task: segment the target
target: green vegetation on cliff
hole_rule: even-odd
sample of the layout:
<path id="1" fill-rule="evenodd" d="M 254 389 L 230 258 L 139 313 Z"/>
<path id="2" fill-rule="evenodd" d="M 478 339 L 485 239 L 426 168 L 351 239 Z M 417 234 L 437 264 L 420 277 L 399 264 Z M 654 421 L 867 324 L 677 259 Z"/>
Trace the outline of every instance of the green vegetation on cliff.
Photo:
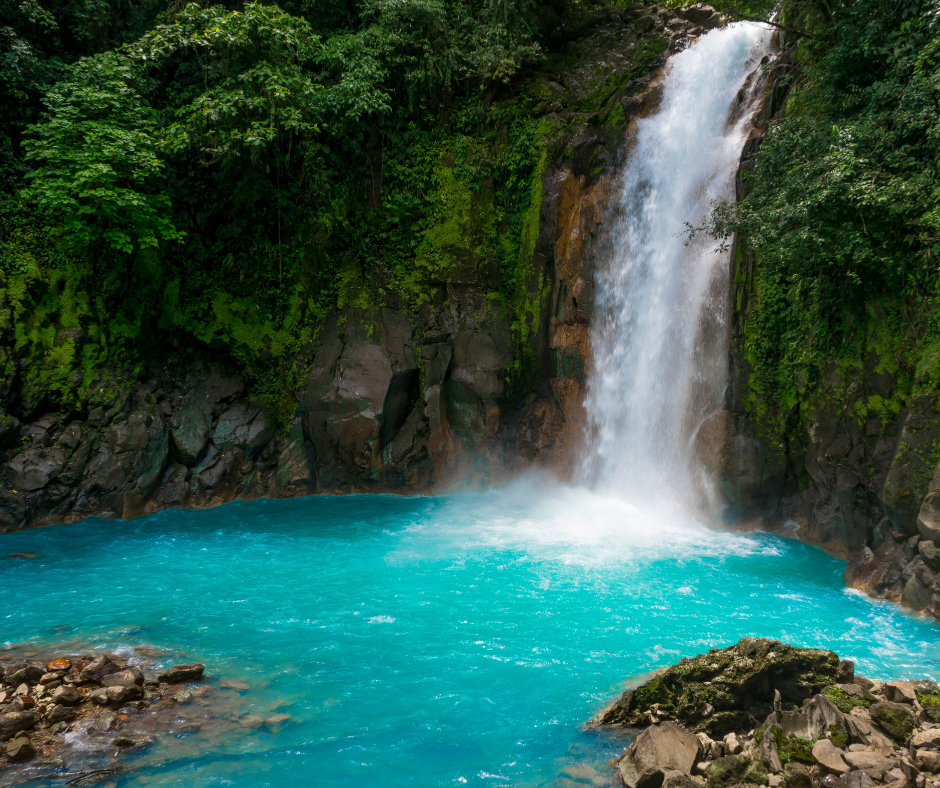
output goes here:
<path id="1" fill-rule="evenodd" d="M 746 313 L 739 316 L 744 328 L 744 352 L 751 371 L 747 405 L 776 436 L 812 423 L 814 397 L 824 383 L 886 372 L 895 383 L 889 396 L 873 395 L 855 410 L 861 424 L 869 414 L 889 423 L 914 395 L 933 392 L 940 386 L 940 324 L 937 317 L 940 262 L 940 29 L 933 4 L 919 0 L 877 0 L 843 1 L 789 0 L 783 4 L 782 22 L 804 35 L 790 34 L 789 72 L 780 78 L 778 95 L 785 83 L 791 91 L 767 134 L 750 177 L 750 194 L 736 205 L 720 206 L 710 228 L 719 238 L 737 232 L 756 257 L 751 280 L 741 286 L 750 294 Z"/>
<path id="2" fill-rule="evenodd" d="M 156 354 L 219 352 L 239 364 L 273 407 L 296 386 L 308 345 L 329 310 L 369 311 L 383 305 L 417 310 L 448 284 L 472 284 L 513 311 L 522 345 L 542 286 L 531 278 L 545 171 L 566 121 L 548 114 L 553 92 L 533 69 L 547 57 L 577 59 L 557 37 L 563 14 L 578 16 L 590 5 L 524 0 L 476 3 L 465 0 L 288 0 L 280 5 L 229 3 L 207 6 L 151 0 L 131 7 L 112 0 L 55 0 L 21 3 L 0 0 L 0 404 L 13 398 L 25 415 L 45 405 L 86 408 L 115 375 L 125 377 Z M 665 42 L 650 39 L 639 52 L 645 64 L 658 57 Z M 591 111 L 610 116 L 609 94 Z"/>

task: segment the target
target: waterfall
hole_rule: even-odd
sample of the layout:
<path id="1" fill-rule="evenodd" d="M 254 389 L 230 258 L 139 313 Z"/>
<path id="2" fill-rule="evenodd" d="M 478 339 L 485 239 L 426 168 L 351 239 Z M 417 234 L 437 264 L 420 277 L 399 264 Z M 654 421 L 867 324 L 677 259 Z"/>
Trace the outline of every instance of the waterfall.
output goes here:
<path id="1" fill-rule="evenodd" d="M 682 235 L 686 222 L 699 224 L 715 200 L 733 199 L 736 168 L 764 82 L 754 71 L 771 48 L 771 33 L 756 24 L 738 23 L 708 33 L 669 60 L 661 80 L 661 104 L 656 112 L 633 123 L 627 160 L 612 194 L 620 197 L 597 262 L 595 277 L 596 302 L 591 331 L 592 358 L 585 403 L 587 436 L 582 475 L 584 483 L 641 504 L 658 505 L 664 501 L 690 503 L 697 483 L 692 447 L 696 430 L 703 420 L 720 409 L 727 383 L 729 255 L 716 252 L 714 239 L 698 238 L 687 245 Z"/>

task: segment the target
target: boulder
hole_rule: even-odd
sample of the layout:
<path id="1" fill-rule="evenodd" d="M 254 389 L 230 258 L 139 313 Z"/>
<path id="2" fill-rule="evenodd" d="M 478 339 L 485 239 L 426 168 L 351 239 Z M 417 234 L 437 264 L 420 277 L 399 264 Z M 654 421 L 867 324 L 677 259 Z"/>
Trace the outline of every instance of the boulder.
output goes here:
<path id="1" fill-rule="evenodd" d="M 922 504 L 917 516 L 917 529 L 924 540 L 931 542 L 935 545 L 940 542 L 940 491 L 935 491 L 928 494 Z"/>
<path id="2" fill-rule="evenodd" d="M 28 711 L 15 711 L 2 714 L 0 714 L 0 740 L 6 740 L 12 737 L 19 732 L 31 729 L 39 722 L 39 716 L 36 712 Z"/>
<path id="3" fill-rule="evenodd" d="M 7 682 L 14 685 L 27 684 L 35 684 L 39 682 L 45 672 L 41 666 L 29 664 L 23 665 L 15 666 L 16 669 L 9 673 L 7 677 Z"/>
<path id="4" fill-rule="evenodd" d="M 665 772 L 678 771 L 684 774 L 690 774 L 700 754 L 700 742 L 694 734 L 671 722 L 666 722 L 645 729 L 627 749 L 620 761 L 619 769 L 621 776 L 628 788 L 658 788 L 663 781 Z"/>
<path id="5" fill-rule="evenodd" d="M 752 761 L 749 757 L 742 755 L 729 755 L 711 762 L 706 771 L 706 776 L 708 788 L 730 788 L 730 786 L 745 784 L 750 785 L 761 785 L 767 783 L 767 773 L 761 765 Z"/>
<path id="6" fill-rule="evenodd" d="M 872 722 L 877 725 L 896 741 L 900 743 L 905 741 L 912 733 L 914 726 L 914 716 L 910 706 L 889 701 L 882 701 L 872 705 L 869 710 Z"/>
<path id="7" fill-rule="evenodd" d="M 912 704 L 917 700 L 913 683 L 909 681 L 890 681 L 885 683 L 884 693 L 887 700 L 896 703 L 903 703 Z"/>
<path id="8" fill-rule="evenodd" d="M 180 683 L 198 680 L 202 678 L 205 668 L 204 664 L 192 664 L 171 667 L 159 676 L 159 681 L 167 683 Z"/>
<path id="9" fill-rule="evenodd" d="M 899 762 L 897 758 L 890 758 L 875 752 L 863 751 L 859 752 L 846 752 L 843 757 L 852 770 L 858 770 L 863 772 L 876 782 L 881 780 L 890 770 L 898 766 Z"/>
<path id="10" fill-rule="evenodd" d="M 675 9 L 676 15 L 696 25 L 701 25 L 707 23 L 716 13 L 716 9 L 711 6 L 699 3 L 697 3 L 684 8 L 680 7 Z"/>
<path id="11" fill-rule="evenodd" d="M 743 746 L 734 732 L 732 732 L 725 735 L 723 739 L 724 749 L 727 755 L 739 755 L 743 750 Z"/>
<path id="12" fill-rule="evenodd" d="M 795 761 L 787 764 L 784 770 L 784 783 L 787 788 L 813 788 L 813 776 L 812 771 L 808 765 Z"/>
<path id="13" fill-rule="evenodd" d="M 712 650 L 706 654 L 683 660 L 634 690 L 630 690 L 594 718 L 593 723 L 639 725 L 649 718 L 650 708 L 654 703 L 693 731 L 703 731 L 714 737 L 753 726 L 751 718 L 764 719 L 773 712 L 774 690 L 779 691 L 782 701 L 788 706 L 799 704 L 840 679 L 839 658 L 831 651 L 796 648 L 773 640 L 745 638 L 732 647 Z"/>
<path id="14" fill-rule="evenodd" d="M 887 736 L 872 725 L 870 721 L 854 715 L 845 715 L 844 717 L 849 735 L 849 739 L 851 743 L 874 747 L 879 749 L 892 748 L 893 744 Z"/>
<path id="15" fill-rule="evenodd" d="M 8 760 L 12 763 L 17 763 L 27 761 L 36 755 L 36 751 L 29 738 L 25 737 L 18 737 L 8 742 L 5 748 L 5 752 Z"/>
<path id="16" fill-rule="evenodd" d="M 940 557 L 937 550 L 935 542 L 924 539 L 917 544 L 918 551 L 921 557 L 927 565 L 935 570 L 940 569 Z"/>
<path id="17" fill-rule="evenodd" d="M 312 443 L 321 468 L 332 469 L 342 478 L 351 473 L 363 477 L 372 478 L 381 461 L 381 446 L 383 406 L 393 378 L 392 364 L 385 350 L 373 341 L 356 339 L 344 345 L 324 341 L 317 364 L 310 373 L 302 407 L 307 411 L 304 417 L 304 431 Z M 336 360 L 331 359 L 342 348 Z"/>
<path id="18" fill-rule="evenodd" d="M 62 686 L 57 688 L 52 692 L 51 699 L 53 704 L 65 706 L 73 706 L 81 702 L 82 698 L 82 694 L 74 687 L 70 686 Z"/>
<path id="19" fill-rule="evenodd" d="M 52 705 L 45 715 L 46 722 L 50 725 L 54 725 L 61 722 L 71 722 L 76 716 L 76 710 L 70 707 L 62 705 Z"/>
<path id="20" fill-rule="evenodd" d="M 118 686 L 142 685 L 144 681 L 144 675 L 140 670 L 134 667 L 128 667 L 121 671 L 106 676 L 102 678 L 100 683 L 105 687 Z"/>
<path id="21" fill-rule="evenodd" d="M 136 700 L 142 698 L 142 692 L 141 688 L 134 684 L 127 686 L 115 686 L 103 687 L 92 692 L 89 697 L 92 702 L 101 705 L 110 705 L 124 703 L 130 700 Z"/>
<path id="22" fill-rule="evenodd" d="M 829 771 L 839 775 L 847 773 L 850 769 L 843 757 L 843 752 L 839 749 L 828 739 L 820 739 L 813 745 L 812 754 L 815 759 L 819 763 Z"/>
<path id="23" fill-rule="evenodd" d="M 916 759 L 921 770 L 934 773 L 940 772 L 940 753 L 935 750 L 922 749 L 916 750 Z"/>
<path id="24" fill-rule="evenodd" d="M 59 475 L 67 463 L 68 455 L 59 448 L 47 449 L 39 445 L 30 447 L 10 460 L 4 467 L 8 481 L 13 488 L 22 492 L 34 492 L 43 488 Z"/>
<path id="25" fill-rule="evenodd" d="M 870 776 L 863 771 L 854 769 L 843 776 L 843 780 L 849 788 L 873 788 L 875 783 Z"/>
<path id="26" fill-rule="evenodd" d="M 210 430 L 210 420 L 204 410 L 197 406 L 192 405 L 184 408 L 174 414 L 171 432 L 175 455 L 182 464 L 188 466 L 193 466 L 201 459 L 209 440 Z"/>
<path id="27" fill-rule="evenodd" d="M 933 729 L 918 730 L 912 737 L 911 743 L 914 748 L 931 747 L 940 748 L 940 728 L 931 728 Z"/>
<path id="28" fill-rule="evenodd" d="M 247 404 L 237 404 L 225 411 L 220 417 L 212 433 L 212 442 L 224 454 L 241 448 L 249 460 L 253 460 L 274 436 L 267 418 L 258 406 Z"/>
<path id="29" fill-rule="evenodd" d="M 824 695 L 815 695 L 798 710 L 789 711 L 785 710 L 774 714 L 775 719 L 774 723 L 785 735 L 798 737 L 812 741 L 834 735 L 849 735 L 844 715 Z"/>
<path id="30" fill-rule="evenodd" d="M 901 603 L 912 610 L 917 611 L 922 611 L 930 604 L 931 598 L 931 593 L 929 587 L 916 575 L 910 577 L 904 587 L 902 592 Z"/>
<path id="31" fill-rule="evenodd" d="M 100 681 L 103 677 L 120 671 L 120 666 L 113 662 L 110 658 L 105 655 L 100 655 L 80 671 L 79 678 L 84 681 Z"/>
<path id="32" fill-rule="evenodd" d="M 702 788 L 701 782 L 690 775 L 679 771 L 668 771 L 664 773 L 663 779 L 662 788 Z"/>

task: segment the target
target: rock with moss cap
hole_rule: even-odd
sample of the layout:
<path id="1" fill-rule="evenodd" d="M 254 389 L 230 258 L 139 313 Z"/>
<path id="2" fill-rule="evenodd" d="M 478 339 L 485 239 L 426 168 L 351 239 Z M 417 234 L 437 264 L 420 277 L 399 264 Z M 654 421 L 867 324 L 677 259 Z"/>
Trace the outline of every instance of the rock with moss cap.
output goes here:
<path id="1" fill-rule="evenodd" d="M 882 701 L 872 705 L 869 710 L 872 721 L 896 741 L 902 743 L 909 738 L 914 728 L 915 720 L 909 705 L 887 701 Z"/>
<path id="2" fill-rule="evenodd" d="M 793 707 L 841 680 L 839 657 L 831 651 L 797 648 L 774 640 L 745 638 L 733 646 L 683 660 L 678 664 L 656 674 L 647 682 L 634 690 L 630 690 L 591 720 L 595 724 L 644 725 L 662 719 L 676 719 L 691 730 L 717 736 L 755 726 L 773 711 L 774 690 L 779 691 L 783 702 Z"/>
<path id="3" fill-rule="evenodd" d="M 753 761 L 748 757 L 743 755 L 729 755 L 716 760 L 709 765 L 706 771 L 707 788 L 729 788 L 736 785 L 767 785 L 767 772 L 761 764 Z"/>

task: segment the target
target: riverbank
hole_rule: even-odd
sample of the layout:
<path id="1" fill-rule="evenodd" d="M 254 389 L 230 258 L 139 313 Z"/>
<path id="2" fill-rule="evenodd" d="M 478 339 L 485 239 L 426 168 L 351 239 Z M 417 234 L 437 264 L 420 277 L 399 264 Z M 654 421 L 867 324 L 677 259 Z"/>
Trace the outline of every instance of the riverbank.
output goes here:
<path id="1" fill-rule="evenodd" d="M 264 714 L 241 712 L 236 705 L 250 685 L 237 680 L 206 677 L 203 663 L 160 667 L 146 649 L 122 655 L 105 653 L 64 656 L 58 651 L 43 658 L 33 650 L 21 648 L 12 656 L 0 654 L 0 783 L 8 785 L 45 780 L 64 780 L 66 785 L 87 785 L 118 777 L 133 760 L 151 748 L 168 750 L 170 759 L 190 750 L 187 740 L 196 734 L 233 738 L 260 728 L 277 733 L 292 721 L 290 715 L 274 711 Z"/>
<path id="2" fill-rule="evenodd" d="M 589 721 L 591 727 L 627 726 L 641 729 L 632 744 L 611 765 L 628 788 L 695 788 L 725 788 L 732 785 L 766 785 L 772 788 L 867 788 L 886 784 L 896 788 L 934 788 L 940 784 L 940 691 L 935 681 L 882 681 L 857 675 L 853 661 L 840 659 L 833 651 L 795 648 L 774 640 L 745 638 L 730 648 L 716 649 L 655 672 L 648 681 L 629 691 Z"/>

